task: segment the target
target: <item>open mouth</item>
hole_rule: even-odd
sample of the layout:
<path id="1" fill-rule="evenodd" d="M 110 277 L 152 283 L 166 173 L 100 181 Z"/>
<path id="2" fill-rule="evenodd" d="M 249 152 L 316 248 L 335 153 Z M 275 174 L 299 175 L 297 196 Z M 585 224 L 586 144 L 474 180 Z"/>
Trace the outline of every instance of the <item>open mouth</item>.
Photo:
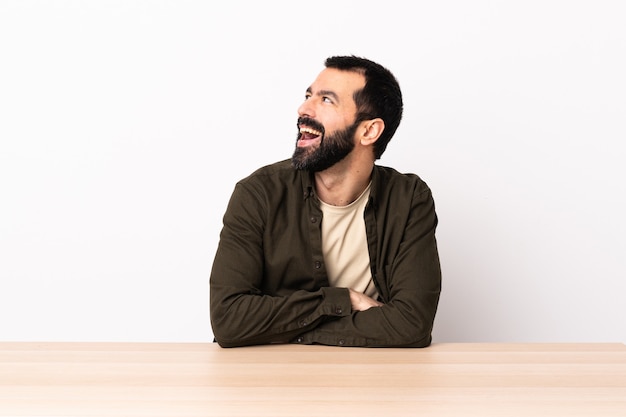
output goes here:
<path id="1" fill-rule="evenodd" d="M 321 138 L 323 137 L 323 131 L 320 129 L 316 129 L 307 125 L 303 124 L 299 124 L 299 134 L 297 144 L 298 147 L 304 147 L 312 145 L 321 142 Z"/>
<path id="2" fill-rule="evenodd" d="M 308 139 L 314 139 L 314 138 L 322 135 L 323 134 L 319 131 L 309 127 L 301 127 L 300 130 L 301 138 Z"/>

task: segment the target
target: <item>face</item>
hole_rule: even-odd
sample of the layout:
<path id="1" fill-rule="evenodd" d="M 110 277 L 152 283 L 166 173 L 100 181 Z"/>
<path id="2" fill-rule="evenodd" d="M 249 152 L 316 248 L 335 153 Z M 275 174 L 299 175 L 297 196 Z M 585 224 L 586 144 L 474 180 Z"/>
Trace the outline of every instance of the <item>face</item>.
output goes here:
<path id="1" fill-rule="evenodd" d="M 357 110 L 353 98 L 353 93 L 364 87 L 365 79 L 363 75 L 353 72 L 328 68 L 323 70 L 312 85 L 307 90 L 304 102 L 298 110 L 299 115 L 298 124 L 299 131 L 292 161 L 295 168 L 315 172 L 322 171 L 334 165 L 349 155 L 355 145 L 354 138 L 358 124 L 355 120 Z"/>

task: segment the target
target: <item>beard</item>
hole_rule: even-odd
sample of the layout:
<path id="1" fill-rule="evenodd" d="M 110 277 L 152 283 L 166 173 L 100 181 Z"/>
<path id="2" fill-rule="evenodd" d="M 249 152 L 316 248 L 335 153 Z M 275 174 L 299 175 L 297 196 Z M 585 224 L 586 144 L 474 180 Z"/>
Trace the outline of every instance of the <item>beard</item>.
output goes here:
<path id="1" fill-rule="evenodd" d="M 312 172 L 318 172 L 326 170 L 346 157 L 355 148 L 354 137 L 359 123 L 354 124 L 327 136 L 323 133 L 319 147 L 314 149 L 309 147 L 302 148 L 296 147 L 292 157 L 292 164 L 296 170 L 306 170 Z M 318 130 L 323 131 L 323 129 Z"/>

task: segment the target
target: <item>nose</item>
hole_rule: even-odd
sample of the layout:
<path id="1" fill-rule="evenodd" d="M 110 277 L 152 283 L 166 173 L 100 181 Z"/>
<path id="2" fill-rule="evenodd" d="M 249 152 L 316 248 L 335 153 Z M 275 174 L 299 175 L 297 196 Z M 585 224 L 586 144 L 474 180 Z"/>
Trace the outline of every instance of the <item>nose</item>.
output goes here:
<path id="1" fill-rule="evenodd" d="M 315 114 L 310 98 L 309 100 L 306 100 L 299 106 L 298 111 L 298 115 L 301 117 L 307 117 L 314 118 Z"/>

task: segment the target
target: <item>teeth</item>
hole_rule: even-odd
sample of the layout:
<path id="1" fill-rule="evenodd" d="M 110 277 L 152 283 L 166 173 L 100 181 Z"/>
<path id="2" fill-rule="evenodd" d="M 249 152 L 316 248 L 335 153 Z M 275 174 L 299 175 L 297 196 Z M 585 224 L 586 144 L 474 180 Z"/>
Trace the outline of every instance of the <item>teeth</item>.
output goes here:
<path id="1" fill-rule="evenodd" d="M 311 128 L 305 127 L 301 127 L 300 129 L 300 133 L 307 133 L 319 136 L 321 135 L 321 132 L 318 131 Z"/>

